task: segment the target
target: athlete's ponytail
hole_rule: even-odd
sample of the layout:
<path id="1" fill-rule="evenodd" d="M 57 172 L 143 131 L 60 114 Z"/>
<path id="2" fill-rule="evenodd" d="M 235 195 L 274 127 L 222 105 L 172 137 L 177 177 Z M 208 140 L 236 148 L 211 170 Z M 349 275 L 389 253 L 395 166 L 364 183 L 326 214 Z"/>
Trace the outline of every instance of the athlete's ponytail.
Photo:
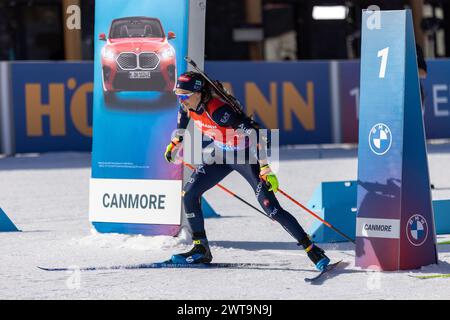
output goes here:
<path id="1" fill-rule="evenodd" d="M 205 104 L 214 97 L 216 96 L 212 87 L 209 83 L 205 81 L 201 93 L 201 102 Z"/>

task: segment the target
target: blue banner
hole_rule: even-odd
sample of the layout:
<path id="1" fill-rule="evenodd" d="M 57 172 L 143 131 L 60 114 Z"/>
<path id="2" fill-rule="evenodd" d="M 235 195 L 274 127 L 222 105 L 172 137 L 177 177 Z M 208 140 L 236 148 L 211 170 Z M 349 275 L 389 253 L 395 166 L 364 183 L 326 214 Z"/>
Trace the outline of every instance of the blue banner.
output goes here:
<path id="1" fill-rule="evenodd" d="M 125 0 L 116 2 L 112 7 L 108 1 L 100 1 L 96 6 L 96 14 L 95 34 L 97 38 L 95 45 L 94 81 L 95 85 L 94 104 L 95 131 L 93 143 L 92 176 L 96 178 L 136 178 L 170 179 L 174 177 L 173 165 L 167 163 L 162 156 L 156 156 L 155 151 L 162 155 L 171 137 L 171 133 L 176 127 L 178 104 L 173 91 L 176 80 L 177 68 L 182 71 L 187 67 L 183 58 L 187 53 L 187 3 L 183 0 L 172 0 L 170 4 L 163 0 L 146 3 Z M 155 33 L 159 32 L 159 38 L 151 34 L 147 37 L 131 34 L 134 27 L 139 33 L 138 24 L 146 24 L 142 30 L 152 28 Z M 127 166 L 105 166 L 100 164 L 106 161 L 136 164 L 137 167 Z M 148 16 L 137 23 L 133 18 L 144 13 Z M 150 64 L 147 69 L 142 63 L 152 63 L 155 59 L 155 68 Z M 169 39 L 168 32 L 174 32 L 175 39 Z M 176 3 L 177 10 L 170 9 Z M 101 39 L 103 33 L 107 40 Z M 128 32 L 124 36 L 121 32 Z"/>
<path id="2" fill-rule="evenodd" d="M 62 151 L 70 150 L 91 151 L 92 123 L 92 63 L 43 62 L 39 63 L 18 62 L 11 65 L 12 100 L 15 130 L 15 153 Z"/>
<path id="3" fill-rule="evenodd" d="M 205 71 L 213 78 L 225 82 L 226 86 L 242 103 L 247 114 L 254 115 L 256 120 L 269 129 L 280 129 L 280 144 L 309 144 L 332 143 L 331 122 L 331 108 L 329 70 L 329 62 L 321 62 L 206 62 Z"/>
<path id="4" fill-rule="evenodd" d="M 340 109 L 341 138 L 343 143 L 354 143 L 358 142 L 358 112 L 359 108 L 360 84 L 360 65 L 359 61 L 339 61 L 339 87 Z"/>
<path id="5" fill-rule="evenodd" d="M 450 138 L 450 84 L 447 77 L 450 73 L 450 59 L 441 59 L 435 60 L 431 59 L 427 61 L 428 70 L 426 79 L 420 79 L 423 87 L 424 103 L 424 118 L 426 135 L 427 139 L 446 139 Z M 358 118 L 357 118 L 359 94 L 359 74 L 360 64 L 358 59 L 354 61 L 340 61 L 339 65 L 341 109 L 342 142 L 349 143 L 353 143 L 358 142 Z"/>
<path id="6" fill-rule="evenodd" d="M 425 127 L 428 139 L 435 139 L 450 138 L 450 83 L 449 79 L 450 69 L 450 59 L 440 59 L 438 60 L 431 60 L 427 62 L 428 70 L 426 79 L 422 80 L 424 86 L 425 106 Z"/>
<path id="7" fill-rule="evenodd" d="M 178 103 L 173 91 L 178 74 L 186 70 L 186 63 L 183 58 L 188 54 L 189 0 L 154 0 L 147 2 L 136 0 L 116 0 L 112 6 L 110 0 L 96 1 L 94 83 L 94 126 L 92 162 L 92 175 L 90 193 L 90 219 L 99 232 L 112 232 L 174 235 L 178 232 L 181 220 L 182 166 L 167 163 L 163 155 L 177 125 Z"/>
<path id="8" fill-rule="evenodd" d="M 206 70 L 213 78 L 223 81 L 242 103 L 247 113 L 254 114 L 256 119 L 267 128 L 280 128 L 280 144 L 311 144 L 332 142 L 331 132 L 330 89 L 329 62 L 228 62 L 216 61 L 206 63 Z M 17 62 L 11 64 L 12 97 L 14 109 L 16 153 L 59 151 L 91 151 L 91 145 L 93 114 L 93 79 L 94 67 L 92 62 L 75 63 L 67 62 Z M 450 58 L 438 60 L 427 60 L 428 68 L 428 77 L 421 80 L 424 90 L 425 104 L 424 121 L 428 139 L 450 139 L 450 85 L 447 79 L 450 72 Z M 340 117 L 342 142 L 348 143 L 357 142 L 358 122 L 357 116 L 359 96 L 359 61 L 339 61 L 339 75 Z M 117 114 L 122 110 L 132 109 L 138 113 L 145 113 L 150 110 L 165 112 L 163 108 L 150 102 L 155 97 L 159 95 L 161 104 L 173 103 L 157 93 L 136 92 L 132 93 L 124 91 L 107 93 L 100 81 L 95 89 L 100 89 L 102 102 Z M 109 31 L 107 23 L 98 33 L 104 33 Z M 181 54 L 177 53 L 176 58 L 185 67 Z M 158 122 L 162 127 L 168 121 L 160 117 Z M 96 74 L 102 70 L 102 65 L 96 65 Z M 98 46 L 103 45 L 103 41 L 96 41 Z M 121 140 L 123 136 L 119 135 L 116 139 Z M 166 142 L 162 138 L 161 147 Z M 174 38 L 171 43 L 177 43 Z"/>

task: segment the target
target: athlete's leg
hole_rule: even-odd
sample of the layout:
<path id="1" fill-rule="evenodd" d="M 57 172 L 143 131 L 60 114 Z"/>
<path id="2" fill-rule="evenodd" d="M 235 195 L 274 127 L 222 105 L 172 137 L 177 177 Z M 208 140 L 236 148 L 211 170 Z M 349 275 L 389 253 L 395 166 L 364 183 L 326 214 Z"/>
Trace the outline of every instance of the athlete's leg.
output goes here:
<path id="1" fill-rule="evenodd" d="M 259 164 L 244 164 L 242 165 L 235 165 L 231 167 L 238 172 L 247 180 L 254 190 L 258 201 L 268 217 L 280 223 L 284 229 L 300 243 L 307 237 L 307 235 L 304 230 L 295 218 L 288 212 L 281 207 L 273 192 L 268 190 L 269 189 L 265 182 L 259 178 Z"/>
<path id="2" fill-rule="evenodd" d="M 259 173 L 260 169 L 258 164 L 245 164 L 243 165 L 235 165 L 231 167 L 240 173 L 251 185 L 254 190 L 258 200 L 268 217 L 280 223 L 287 232 L 297 240 L 298 245 L 301 245 L 305 250 L 308 256 L 320 271 L 327 266 L 330 261 L 322 249 L 312 243 L 310 239 L 298 222 L 292 215 L 281 207 L 273 192 L 268 190 L 269 188 L 264 181 L 260 180 Z"/>
<path id="3" fill-rule="evenodd" d="M 183 200 L 187 219 L 192 230 L 193 234 L 193 240 L 201 239 L 206 237 L 204 226 L 204 218 L 201 209 L 201 198 L 202 194 L 214 186 L 233 170 L 228 165 L 222 164 L 213 164 L 211 165 L 199 166 L 192 174 L 190 178 L 184 187 L 183 194 Z"/>
<path id="4" fill-rule="evenodd" d="M 201 210 L 201 195 L 216 184 L 232 171 L 227 165 L 212 164 L 214 165 L 199 166 L 184 187 L 184 194 L 183 199 L 188 222 L 189 222 L 193 234 L 192 236 L 194 244 L 193 248 L 187 252 L 174 255 L 170 259 L 172 263 L 182 264 L 205 263 L 210 263 L 213 259 L 209 246 L 204 227 L 204 221 L 203 214 Z"/>

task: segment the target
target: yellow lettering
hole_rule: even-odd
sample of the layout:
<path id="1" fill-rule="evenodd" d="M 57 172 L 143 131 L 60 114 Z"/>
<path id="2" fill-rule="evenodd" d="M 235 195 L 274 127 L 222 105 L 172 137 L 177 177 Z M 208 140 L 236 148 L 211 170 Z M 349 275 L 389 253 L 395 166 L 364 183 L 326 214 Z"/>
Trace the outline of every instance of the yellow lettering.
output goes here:
<path id="1" fill-rule="evenodd" d="M 233 95 L 233 90 L 232 86 L 230 82 L 224 82 L 222 83 L 225 89 L 232 95 Z"/>
<path id="2" fill-rule="evenodd" d="M 87 94 L 93 91 L 93 83 L 85 83 L 78 88 L 74 94 L 71 100 L 70 111 L 72 120 L 76 129 L 82 134 L 89 137 L 92 137 L 92 127 L 88 123 L 88 111 Z"/>
<path id="3" fill-rule="evenodd" d="M 260 118 L 265 126 L 269 129 L 274 129 L 278 128 L 277 105 L 277 86 L 275 82 L 270 82 L 270 102 L 266 100 L 266 99 L 255 83 L 250 82 L 245 84 L 247 114 L 250 115 L 257 114 Z"/>
<path id="4" fill-rule="evenodd" d="M 25 84 L 26 106 L 26 116 L 27 134 L 30 136 L 43 136 L 42 116 L 49 116 L 50 122 L 50 133 L 54 136 L 63 136 L 66 134 L 65 121 L 64 85 L 64 84 L 51 83 L 48 88 L 49 92 L 49 104 L 42 104 L 41 91 L 41 84 Z"/>
<path id="5" fill-rule="evenodd" d="M 297 118 L 305 129 L 309 131 L 315 130 L 315 119 L 314 96 L 314 85 L 311 81 L 307 81 L 307 104 L 295 87 L 291 82 L 283 82 L 283 103 L 284 125 L 285 130 L 292 130 L 293 126 L 292 116 L 293 112 Z"/>

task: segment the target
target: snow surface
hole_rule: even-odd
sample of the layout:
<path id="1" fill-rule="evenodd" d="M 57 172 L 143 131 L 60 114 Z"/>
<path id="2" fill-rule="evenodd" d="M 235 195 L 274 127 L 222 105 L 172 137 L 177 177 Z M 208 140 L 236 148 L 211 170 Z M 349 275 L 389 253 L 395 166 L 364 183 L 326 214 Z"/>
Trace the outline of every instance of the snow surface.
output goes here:
<path id="1" fill-rule="evenodd" d="M 0 233 L 1 252 L 0 275 L 0 299 L 264 299 L 450 299 L 450 279 L 418 280 L 409 276 L 450 272 L 450 245 L 439 245 L 439 265 L 425 267 L 420 270 L 399 272 L 378 272 L 362 270 L 354 267 L 354 246 L 350 243 L 322 244 L 333 260 L 343 259 L 347 266 L 343 271 L 318 286 L 305 283 L 304 278 L 314 275 L 313 267 L 303 251 L 298 248 L 283 228 L 216 188 L 206 192 L 206 198 L 222 217 L 206 220 L 207 233 L 211 243 L 215 262 L 240 262 L 269 263 L 274 265 L 266 270 L 244 269 L 157 269 L 78 272 L 76 267 L 122 265 L 161 261 L 173 254 L 190 248 L 186 234 L 176 238 L 162 236 L 150 237 L 95 233 L 88 220 L 88 189 L 90 174 L 90 153 L 53 153 L 0 159 L 0 205 L 23 232 L 19 233 Z M 351 146 L 330 146 L 308 146 L 283 149 L 281 153 L 281 167 L 278 174 L 281 188 L 303 203 L 308 201 L 320 181 L 355 180 L 357 175 L 357 150 Z M 433 191 L 433 199 L 450 199 L 450 144 L 429 144 L 429 155 L 431 180 L 439 190 Z M 233 173 L 221 183 L 254 204 L 257 204 L 251 189 L 238 174 Z M 311 217 L 282 196 L 278 195 L 281 204 L 298 218 L 305 229 L 312 223 Z M 72 272 L 47 272 L 40 270 L 35 266 L 74 267 Z M 450 236 L 439 236 L 438 240 L 448 240 Z"/>

